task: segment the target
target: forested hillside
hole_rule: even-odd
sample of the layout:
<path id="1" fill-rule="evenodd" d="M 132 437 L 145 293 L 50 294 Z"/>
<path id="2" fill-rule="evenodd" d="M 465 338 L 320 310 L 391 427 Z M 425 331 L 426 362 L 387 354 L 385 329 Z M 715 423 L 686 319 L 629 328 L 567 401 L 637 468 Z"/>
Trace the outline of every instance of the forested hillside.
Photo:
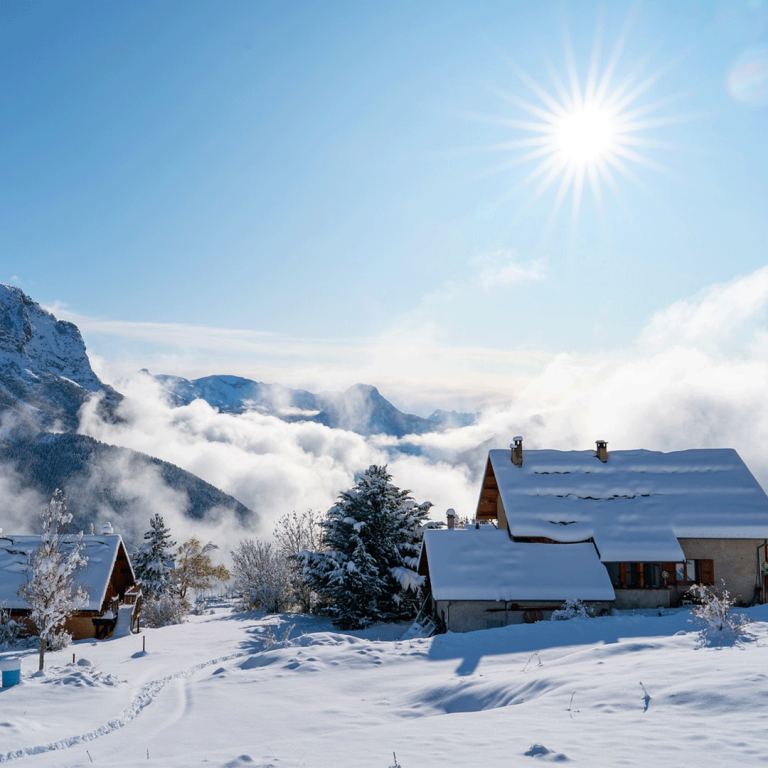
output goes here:
<path id="1" fill-rule="evenodd" d="M 0 464 L 11 465 L 25 483 L 47 499 L 57 487 L 65 491 L 78 528 L 85 528 L 99 517 L 119 524 L 120 518 L 143 518 L 165 498 L 188 517 L 202 519 L 214 508 L 232 514 L 242 522 L 253 521 L 253 513 L 241 503 L 193 474 L 174 465 L 129 449 L 108 445 L 83 435 L 39 433 L 19 440 L 0 440 Z"/>

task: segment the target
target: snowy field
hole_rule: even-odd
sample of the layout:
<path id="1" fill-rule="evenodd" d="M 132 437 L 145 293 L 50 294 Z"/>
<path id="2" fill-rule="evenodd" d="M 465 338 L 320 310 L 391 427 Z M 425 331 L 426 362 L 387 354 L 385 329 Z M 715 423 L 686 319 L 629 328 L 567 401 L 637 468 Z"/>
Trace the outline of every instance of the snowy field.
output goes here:
<path id="1" fill-rule="evenodd" d="M 395 751 L 401 768 L 501 767 L 562 763 L 584 766 L 747 766 L 768 764 L 768 606 L 751 610 L 755 619 L 744 642 L 704 648 L 686 612 L 539 623 L 422 640 L 401 641 L 404 626 L 381 626 L 362 632 L 338 633 L 322 618 L 233 614 L 223 610 L 190 619 L 189 624 L 145 631 L 146 653 L 142 653 L 142 636 L 129 636 L 104 642 L 80 641 L 64 651 L 48 654 L 46 674 L 36 676 L 36 652 L 24 652 L 22 684 L 0 691 L 0 762 L 32 767 L 147 766 L 251 768 L 389 768 Z M 262 650 L 269 625 L 279 634 L 296 622 L 289 645 Z"/>

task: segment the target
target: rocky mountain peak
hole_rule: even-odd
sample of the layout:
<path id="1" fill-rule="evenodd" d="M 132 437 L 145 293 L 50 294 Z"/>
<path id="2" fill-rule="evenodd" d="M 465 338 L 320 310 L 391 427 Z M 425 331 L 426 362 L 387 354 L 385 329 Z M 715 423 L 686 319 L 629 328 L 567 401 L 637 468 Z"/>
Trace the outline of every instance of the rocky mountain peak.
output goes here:
<path id="1" fill-rule="evenodd" d="M 0 284 L 0 365 L 17 367 L 20 373 L 30 375 L 52 374 L 65 377 L 91 391 L 99 391 L 105 387 L 92 370 L 80 331 L 73 323 L 58 320 L 18 288 Z"/>
<path id="2" fill-rule="evenodd" d="M 103 392 L 109 400 L 116 401 L 120 396 L 101 381 L 92 369 L 80 331 L 73 323 L 58 320 L 18 288 L 0 284 L 0 408 L 15 408 L 44 428 L 49 428 L 54 424 L 65 429 L 77 429 L 77 412 L 91 393 Z"/>

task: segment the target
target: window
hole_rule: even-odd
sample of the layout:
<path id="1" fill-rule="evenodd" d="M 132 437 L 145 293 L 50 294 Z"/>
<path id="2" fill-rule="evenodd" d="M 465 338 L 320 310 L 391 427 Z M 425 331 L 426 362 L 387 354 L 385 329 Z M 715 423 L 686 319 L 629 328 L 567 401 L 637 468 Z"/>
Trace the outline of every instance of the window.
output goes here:
<path id="1" fill-rule="evenodd" d="M 637 563 L 625 563 L 619 565 L 624 565 L 624 572 L 623 585 L 629 588 L 642 586 L 640 576 L 642 565 Z"/>
<path id="2" fill-rule="evenodd" d="M 696 561 L 691 559 L 681 563 L 676 563 L 676 580 L 679 582 L 697 582 L 696 567 Z"/>
<path id="3" fill-rule="evenodd" d="M 673 564 L 627 562 L 604 563 L 614 588 L 627 588 L 631 589 L 648 588 L 659 588 L 666 585 L 670 582 L 662 579 L 662 571 L 668 571 L 675 568 Z"/>
<path id="4" fill-rule="evenodd" d="M 662 569 L 660 563 L 644 563 L 643 568 L 644 586 L 650 588 L 658 588 L 662 587 L 661 574 Z"/>
<path id="5" fill-rule="evenodd" d="M 680 583 L 697 583 L 705 585 L 714 585 L 715 581 L 714 576 L 714 561 L 710 559 L 689 559 L 684 562 L 676 564 L 675 571 L 676 581 Z"/>

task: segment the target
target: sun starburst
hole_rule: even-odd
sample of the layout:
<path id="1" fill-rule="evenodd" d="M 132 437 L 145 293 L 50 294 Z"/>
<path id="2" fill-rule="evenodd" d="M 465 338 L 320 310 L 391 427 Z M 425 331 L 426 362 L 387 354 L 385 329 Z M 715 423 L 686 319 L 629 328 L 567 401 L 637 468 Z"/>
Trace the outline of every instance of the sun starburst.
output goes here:
<path id="1" fill-rule="evenodd" d="M 519 81 L 529 92 L 528 98 L 522 98 L 514 91 L 494 89 L 497 95 L 516 108 L 518 117 L 484 117 L 507 129 L 527 135 L 494 145 L 493 149 L 503 151 L 508 157 L 493 170 L 498 172 L 529 165 L 533 166 L 508 194 L 512 195 L 530 187 L 534 188 L 523 209 L 526 210 L 550 188 L 557 189 L 550 219 L 554 219 L 566 199 L 570 194 L 573 224 L 578 218 L 584 187 L 588 186 L 601 213 L 603 188 L 607 187 L 620 197 L 616 179 L 625 178 L 637 186 L 643 186 L 632 168 L 641 166 L 664 172 L 669 170 L 651 157 L 651 151 L 658 149 L 672 149 L 673 145 L 648 136 L 648 131 L 687 118 L 663 115 L 663 108 L 676 99 L 679 95 L 653 100 L 648 99 L 652 89 L 672 64 L 647 72 L 649 57 L 645 57 L 619 79 L 616 74 L 632 22 L 629 18 L 605 63 L 601 64 L 601 34 L 596 34 L 585 82 L 580 79 L 569 37 L 565 35 L 566 80 L 549 64 L 551 85 L 547 88 L 516 64 L 509 62 Z"/>

